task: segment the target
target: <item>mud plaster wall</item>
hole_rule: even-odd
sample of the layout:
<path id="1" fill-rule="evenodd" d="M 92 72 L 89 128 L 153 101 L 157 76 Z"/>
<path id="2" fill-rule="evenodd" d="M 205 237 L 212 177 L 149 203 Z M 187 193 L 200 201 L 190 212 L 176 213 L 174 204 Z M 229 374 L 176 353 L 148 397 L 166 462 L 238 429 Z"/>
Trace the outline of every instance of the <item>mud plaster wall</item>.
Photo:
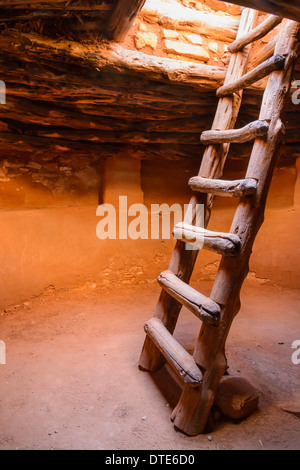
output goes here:
<path id="1" fill-rule="evenodd" d="M 191 176 L 196 174 L 198 162 L 162 162 L 142 161 L 125 156 L 122 160 L 113 158 L 95 167 L 88 168 L 80 173 L 80 189 L 71 189 L 66 175 L 66 191 L 56 193 L 24 176 L 0 184 L 1 225 L 0 238 L 0 288 L 1 308 L 24 301 L 48 288 L 60 289 L 75 286 L 82 288 L 100 286 L 112 287 L 117 284 L 129 284 L 154 282 L 159 272 L 167 268 L 174 244 L 174 240 L 99 240 L 96 235 L 96 227 L 99 220 L 96 216 L 97 202 L 118 203 L 118 195 L 128 195 L 128 204 L 144 202 L 147 207 L 155 203 L 187 203 L 190 196 L 186 183 Z M 251 262 L 251 270 L 258 277 L 283 286 L 299 287 L 300 275 L 299 265 L 300 251 L 298 241 L 300 201 L 300 159 L 296 165 L 276 169 L 269 198 L 265 221 L 256 241 Z M 236 202 L 222 198 L 216 198 L 210 229 L 229 231 Z M 211 279 L 215 274 L 220 256 L 202 250 L 192 279 Z M 225 176 L 230 178 L 241 177 L 245 164 L 236 161 L 227 168 Z"/>

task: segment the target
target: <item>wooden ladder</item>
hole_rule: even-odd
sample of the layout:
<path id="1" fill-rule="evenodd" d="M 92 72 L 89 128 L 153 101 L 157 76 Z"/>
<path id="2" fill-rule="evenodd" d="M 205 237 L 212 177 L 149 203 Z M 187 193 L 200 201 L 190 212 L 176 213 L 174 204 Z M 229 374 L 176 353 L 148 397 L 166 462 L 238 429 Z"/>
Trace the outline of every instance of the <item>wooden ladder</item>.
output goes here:
<path id="1" fill-rule="evenodd" d="M 175 227 L 173 233 L 177 241 L 168 270 L 160 274 L 158 281 L 162 288 L 154 317 L 145 324 L 146 337 L 139 362 L 140 369 L 147 371 L 156 371 L 167 361 L 183 380 L 183 387 L 181 397 L 171 416 L 176 428 L 189 435 L 197 435 L 205 430 L 220 380 L 227 369 L 225 343 L 233 320 L 240 308 L 240 290 L 249 271 L 249 260 L 256 235 L 263 221 L 267 196 L 275 164 L 280 151 L 284 133 L 283 117 L 284 105 L 288 97 L 298 50 L 299 23 L 270 15 L 261 25 L 256 27 L 258 12 L 248 8 L 243 10 L 236 41 L 228 47 L 232 54 L 224 84 L 217 92 L 219 101 L 212 129 L 202 134 L 201 141 L 207 145 L 198 175 L 190 179 L 189 185 L 195 193 L 190 202 L 191 211 L 186 214 L 184 222 Z M 200 242 L 207 249 L 223 254 L 210 298 L 204 296 L 188 285 L 199 250 L 186 250 L 186 244 L 196 244 Z M 209 221 L 214 195 L 238 197 L 240 201 L 229 233 L 212 232 L 195 225 L 197 204 L 203 204 L 205 209 L 205 228 Z M 241 129 L 234 129 L 241 104 L 243 90 L 270 74 L 263 97 L 259 119 Z M 221 179 L 225 162 L 229 151 L 230 143 L 250 141 L 255 140 L 245 179 L 226 182 Z M 203 322 L 192 357 L 172 336 L 183 304 Z M 251 71 L 247 72 L 251 43 L 266 34 L 282 21 L 274 55 Z"/>

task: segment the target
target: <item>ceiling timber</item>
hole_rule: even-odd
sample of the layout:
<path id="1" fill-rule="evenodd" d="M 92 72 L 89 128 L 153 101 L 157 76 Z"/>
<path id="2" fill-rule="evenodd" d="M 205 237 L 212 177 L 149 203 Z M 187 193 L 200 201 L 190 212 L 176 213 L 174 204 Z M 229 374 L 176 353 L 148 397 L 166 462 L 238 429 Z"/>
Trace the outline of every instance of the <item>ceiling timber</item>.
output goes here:
<path id="1" fill-rule="evenodd" d="M 121 34 L 112 16 L 119 4 L 115 1 L 82 1 L 0 0 L 0 79 L 6 83 L 7 100 L 6 105 L 0 105 L 1 159 L 20 159 L 25 162 L 53 162 L 60 160 L 79 167 L 116 155 L 128 154 L 140 159 L 184 159 L 201 158 L 204 148 L 200 142 L 200 133 L 210 128 L 217 104 L 216 89 L 223 84 L 226 68 L 222 67 L 152 56 L 141 52 L 129 50 L 120 45 L 105 38 L 105 34 L 114 35 L 114 28 Z M 291 102 L 287 110 L 286 157 L 297 158 L 300 153 L 300 140 L 295 123 L 299 122 L 299 108 Z M 260 86 L 245 92 L 239 125 L 244 125 L 258 117 L 262 93 Z M 232 145 L 231 158 L 248 158 L 251 146 Z M 85 40 L 80 34 L 97 31 L 97 38 L 90 36 Z M 31 23 L 39 20 L 42 30 L 38 31 L 37 23 Z M 135 5 L 140 9 L 142 2 L 137 1 Z M 88 28 L 95 21 L 95 30 Z"/>

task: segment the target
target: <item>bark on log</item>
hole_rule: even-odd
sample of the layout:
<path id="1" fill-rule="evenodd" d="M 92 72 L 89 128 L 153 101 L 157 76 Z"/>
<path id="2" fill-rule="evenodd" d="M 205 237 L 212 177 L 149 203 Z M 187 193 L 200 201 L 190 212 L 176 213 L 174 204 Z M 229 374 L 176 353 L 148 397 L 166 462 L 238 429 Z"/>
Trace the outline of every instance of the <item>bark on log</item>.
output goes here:
<path id="1" fill-rule="evenodd" d="M 232 0 L 231 3 L 236 4 L 261 11 L 292 19 L 292 20 L 300 22 L 300 6 L 298 2 L 289 2 L 285 0 Z"/>
<path id="2" fill-rule="evenodd" d="M 53 128 L 49 126 L 35 126 L 30 129 L 30 134 L 35 136 L 37 139 L 42 138 L 46 138 L 50 141 L 54 141 L 83 142 L 94 144 L 107 143 L 125 143 L 138 144 L 142 143 L 159 144 L 169 143 L 170 144 L 197 144 L 198 140 L 198 134 L 180 132 L 176 133 L 172 132 L 168 133 L 164 132 L 138 132 L 133 130 L 126 132 L 120 130 L 118 131 L 103 131 L 99 130 L 95 132 L 88 129 L 77 129 L 75 133 L 72 128 Z M 6 130 L 3 133 L 13 134 L 12 126 L 2 121 L 5 125 Z M 5 136 L 2 137 L 5 141 Z"/>
<path id="3" fill-rule="evenodd" d="M 266 135 L 268 131 L 269 127 L 269 123 L 265 121 L 261 121 L 257 120 L 247 125 L 241 129 L 236 129 L 221 131 L 214 130 L 208 131 L 204 131 L 201 135 L 200 141 L 204 145 L 213 144 L 220 143 L 218 144 L 227 143 L 243 143 L 248 142 L 256 138 L 256 137 Z"/>
<path id="4" fill-rule="evenodd" d="M 257 184 L 256 180 L 252 179 L 247 179 L 231 181 L 212 179 L 203 178 L 199 177 L 194 177 L 189 180 L 189 185 L 192 190 L 201 192 L 205 193 L 209 193 L 220 196 L 231 197 L 244 197 L 255 193 L 257 188 Z"/>
<path id="5" fill-rule="evenodd" d="M 276 54 L 271 58 L 266 61 L 239 79 L 227 85 L 220 87 L 217 91 L 217 96 L 220 97 L 225 96 L 238 91 L 241 89 L 244 89 L 251 85 L 252 85 L 270 74 L 273 70 L 282 70 L 284 66 L 286 58 L 283 54 Z"/>
<path id="6" fill-rule="evenodd" d="M 113 8 L 112 3 L 103 1 L 102 3 L 98 4 L 94 2 L 86 2 L 78 1 L 77 3 L 73 2 L 68 2 L 69 4 L 66 3 L 66 0 L 0 0 L 0 7 L 10 9 L 23 9 L 29 6 L 35 9 L 41 8 L 44 10 L 50 9 L 75 10 L 81 10 L 88 11 L 86 10 L 111 11 Z"/>
<path id="7" fill-rule="evenodd" d="M 200 64 L 196 64 L 174 59 L 157 57 L 140 52 L 128 50 L 116 44 L 99 46 L 91 45 L 82 45 L 78 43 L 63 40 L 55 41 L 40 35 L 11 32 L 6 32 L 0 35 L 0 47 L 2 52 L 6 52 L 20 56 L 29 58 L 49 61 L 83 66 L 101 72 L 105 70 L 135 74 L 151 80 L 180 84 L 188 83 L 198 89 L 215 89 L 221 84 L 225 76 L 225 68 Z"/>
<path id="8" fill-rule="evenodd" d="M 104 11 L 97 11 L 92 13 L 80 12 L 80 13 L 84 14 L 84 24 L 79 22 L 79 24 L 74 21 L 74 14 L 68 14 L 63 10 L 53 10 L 41 11 L 23 10 L 19 12 L 16 11 L 12 14 L 6 17 L 1 17 L 1 24 L 9 23 L 22 22 L 26 22 L 40 19 L 43 20 L 56 20 L 60 19 L 65 21 L 69 19 L 73 20 L 71 27 L 72 30 L 87 29 L 87 20 L 94 20 L 96 30 L 96 21 L 98 21 L 98 29 L 99 27 L 99 20 L 103 21 L 108 12 Z M 0 14 L 1 16 L 1 9 Z"/>
<path id="9" fill-rule="evenodd" d="M 204 112 L 203 116 L 194 114 L 188 110 L 182 109 L 182 114 L 179 109 L 161 110 L 157 110 L 149 108 L 124 107 L 88 105 L 78 105 L 63 106 L 58 102 L 37 102 L 19 97 L 8 96 L 6 106 L 0 107 L 0 120 L 9 124 L 15 129 L 24 129 L 24 124 L 26 124 L 26 129 L 32 129 L 33 133 L 36 125 L 49 126 L 58 129 L 59 127 L 73 129 L 83 129 L 109 131 L 123 130 L 121 131 L 157 132 L 161 134 L 165 132 L 172 133 L 176 128 L 176 132 L 193 133 L 197 134 L 195 139 L 197 141 L 200 131 L 212 117 L 208 110 L 204 108 L 199 108 L 199 112 Z M 169 119 L 173 115 L 174 119 Z"/>
<path id="10" fill-rule="evenodd" d="M 229 233 L 215 232 L 184 223 L 181 223 L 176 225 L 173 231 L 174 238 L 195 246 L 200 249 L 204 248 L 210 251 L 226 256 L 235 256 L 239 251 L 241 243 L 240 239 L 236 235 Z"/>
<path id="11" fill-rule="evenodd" d="M 179 279 L 175 274 L 170 271 L 165 271 L 158 276 L 158 282 L 166 292 L 185 306 L 201 320 L 206 323 L 214 325 L 217 321 L 217 317 L 220 310 L 219 305 L 214 302 L 209 298 L 203 295 Z"/>
<path id="12" fill-rule="evenodd" d="M 168 3 L 170 2 L 152 0 L 147 0 L 141 14 L 142 17 L 151 22 L 158 23 L 165 28 L 169 29 L 182 30 L 199 34 L 199 32 L 210 38 L 221 40 L 225 42 L 229 42 L 235 39 L 239 23 L 239 18 L 233 18 L 230 16 L 222 16 L 185 7 L 177 2 Z"/>
<path id="13" fill-rule="evenodd" d="M 229 418 L 235 420 L 241 420 L 249 417 L 252 413 L 256 411 L 258 407 L 259 397 L 258 390 L 253 387 L 247 380 L 241 377 L 234 377 L 228 376 L 221 379 L 216 395 L 215 403 L 224 415 Z"/>
<path id="14" fill-rule="evenodd" d="M 122 40 L 126 35 L 129 31 L 134 22 L 135 19 L 144 5 L 146 0 L 118 0 L 116 6 L 113 11 L 112 15 L 109 22 L 108 31 L 108 36 L 112 39 L 118 42 Z"/>

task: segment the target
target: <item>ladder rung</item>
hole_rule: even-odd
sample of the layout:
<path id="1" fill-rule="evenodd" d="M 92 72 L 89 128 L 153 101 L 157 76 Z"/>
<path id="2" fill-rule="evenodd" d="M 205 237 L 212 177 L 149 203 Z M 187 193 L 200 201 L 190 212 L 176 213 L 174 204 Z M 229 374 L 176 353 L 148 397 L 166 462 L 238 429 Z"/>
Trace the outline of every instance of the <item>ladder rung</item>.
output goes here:
<path id="1" fill-rule="evenodd" d="M 232 53 L 236 53 L 242 50 L 246 46 L 252 42 L 256 41 L 263 37 L 267 34 L 279 24 L 281 23 L 283 18 L 275 15 L 271 15 L 258 26 L 229 45 L 228 50 Z"/>
<path id="2" fill-rule="evenodd" d="M 222 97 L 228 95 L 252 85 L 268 75 L 272 72 L 276 70 L 281 70 L 284 68 L 286 57 L 280 54 L 276 54 L 258 66 L 256 68 L 249 72 L 239 79 L 229 84 L 224 85 L 217 90 L 217 96 Z"/>
<path id="3" fill-rule="evenodd" d="M 263 136 L 267 134 L 269 129 L 269 123 L 265 120 L 256 120 L 240 129 L 220 130 L 211 130 L 203 132 L 200 139 L 202 144 L 206 145 L 210 144 L 223 143 L 243 143 L 248 142 L 258 137 Z"/>
<path id="4" fill-rule="evenodd" d="M 152 319 L 145 323 L 144 328 L 146 333 L 151 339 L 164 356 L 168 362 L 180 376 L 186 384 L 191 384 L 198 385 L 202 380 L 202 374 L 194 359 L 176 340 L 165 327 L 160 319 L 153 317 Z"/>
<path id="5" fill-rule="evenodd" d="M 175 274 L 168 270 L 161 273 L 158 277 L 158 281 L 162 288 L 170 295 L 186 307 L 200 319 L 205 323 L 215 325 L 218 321 L 218 317 L 220 313 L 220 306 L 208 297 L 205 296 L 178 278 Z"/>
<path id="6" fill-rule="evenodd" d="M 204 248 L 219 254 L 230 256 L 236 255 L 240 249 L 241 241 L 237 235 L 229 233 L 215 232 L 191 225 L 190 225 L 183 222 L 176 225 L 173 231 L 174 238 L 193 245 L 199 249 Z"/>
<path id="7" fill-rule="evenodd" d="M 231 197 L 241 197 L 248 196 L 255 193 L 257 189 L 257 180 L 250 178 L 239 180 L 235 180 L 231 181 L 214 179 L 205 178 L 196 176 L 191 178 L 188 183 L 191 189 L 203 193 L 209 193 L 220 196 Z"/>

